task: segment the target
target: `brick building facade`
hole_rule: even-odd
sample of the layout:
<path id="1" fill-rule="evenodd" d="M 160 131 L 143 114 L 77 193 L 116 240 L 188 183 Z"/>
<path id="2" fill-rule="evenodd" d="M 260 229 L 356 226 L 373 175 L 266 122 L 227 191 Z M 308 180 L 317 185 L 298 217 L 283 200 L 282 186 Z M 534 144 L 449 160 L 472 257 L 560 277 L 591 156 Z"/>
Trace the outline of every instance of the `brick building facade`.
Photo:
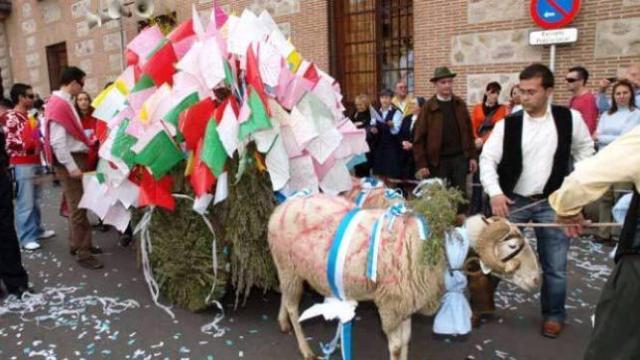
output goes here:
<path id="1" fill-rule="evenodd" d="M 507 88 L 516 81 L 518 71 L 531 62 L 548 62 L 549 48 L 528 46 L 528 32 L 536 27 L 529 16 L 529 0 L 403 0 L 409 10 L 411 25 L 411 39 L 413 76 L 416 94 L 429 95 L 432 90 L 428 80 L 436 66 L 447 65 L 459 74 L 455 84 L 457 93 L 472 103 L 479 101 L 484 84 L 497 79 Z M 94 95 L 121 71 L 120 23 L 112 20 L 99 28 L 89 29 L 84 15 L 88 9 L 96 13 L 98 0 L 13 0 L 13 10 L 0 27 L 0 73 L 6 94 L 12 82 L 32 83 L 37 92 L 45 95 L 50 92 L 50 73 L 55 73 L 56 55 L 64 42 L 68 63 L 79 66 L 87 71 L 86 89 Z M 640 61 L 640 0 L 584 0 L 582 8 L 573 26 L 579 29 L 578 43 L 558 47 L 556 64 L 558 85 L 557 102 L 565 102 L 568 97 L 563 77 L 569 67 L 580 64 L 590 70 L 594 79 L 613 76 L 626 65 Z M 345 50 L 339 39 L 342 27 L 336 11 L 355 4 L 371 4 L 378 14 L 399 1 L 383 0 L 217 0 L 217 4 L 238 14 L 246 7 L 258 12 L 267 9 L 303 55 L 340 79 L 345 71 L 345 62 L 341 61 Z M 213 0 L 174 1 L 156 0 L 156 14 L 175 12 L 179 22 L 191 16 L 191 7 L 194 3 L 202 16 L 208 16 Z M 137 33 L 137 18 L 125 18 L 125 42 Z M 374 69 L 377 87 L 387 86 L 379 73 L 382 66 Z M 383 47 L 377 47 L 372 56 L 382 58 Z M 380 37 L 380 31 L 372 24 L 372 35 Z M 355 88 L 347 95 L 352 99 Z M 361 89 L 370 92 L 374 89 Z"/>

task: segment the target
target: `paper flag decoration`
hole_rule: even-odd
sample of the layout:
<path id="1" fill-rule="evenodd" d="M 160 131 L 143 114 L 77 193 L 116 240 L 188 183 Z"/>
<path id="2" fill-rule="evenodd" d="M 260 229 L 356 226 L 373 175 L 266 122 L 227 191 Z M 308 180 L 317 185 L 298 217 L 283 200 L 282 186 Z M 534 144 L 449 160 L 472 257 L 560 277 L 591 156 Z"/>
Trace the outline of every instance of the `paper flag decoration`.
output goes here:
<path id="1" fill-rule="evenodd" d="M 361 158 L 368 149 L 364 131 L 357 129 L 344 116 L 339 84 L 315 64 L 303 57 L 281 32 L 276 23 L 266 11 L 257 16 L 247 9 L 239 16 L 227 16 L 215 2 L 209 23 L 203 24 L 194 6 L 191 19 L 179 24 L 166 38 L 157 26 L 145 29 L 126 46 L 127 68 L 114 83 L 95 98 L 95 114 L 105 126 L 97 172 L 91 183 L 87 181 L 85 203 L 105 221 L 122 229 L 129 220 L 131 207 L 159 206 L 170 210 L 176 208 L 172 192 L 173 176 L 186 176 L 196 196 L 195 210 L 205 214 L 210 205 L 227 200 L 228 188 L 227 160 L 234 157 L 241 159 L 233 181 L 243 181 L 242 173 L 255 170 L 245 164 L 254 160 L 259 172 L 267 172 L 274 189 L 291 193 L 307 188 L 313 192 L 322 191 L 333 194 L 350 189 L 351 183 L 347 166 Z"/>
<path id="2" fill-rule="evenodd" d="M 183 136 L 188 150 L 195 150 L 202 137 L 204 136 L 208 121 L 212 117 L 215 105 L 209 97 L 182 111 L 180 118 L 179 129 Z"/>
<path id="3" fill-rule="evenodd" d="M 239 139 L 243 139 L 253 132 L 271 128 L 271 123 L 267 114 L 267 111 L 264 104 L 258 94 L 250 86 L 249 91 L 248 100 L 248 105 L 251 110 L 251 114 L 248 120 L 241 124 L 239 130 Z"/>
<path id="4" fill-rule="evenodd" d="M 166 132 L 159 132 L 151 141 L 136 157 L 136 163 L 147 166 L 156 179 L 160 179 L 170 171 L 174 166 L 185 158 L 181 150 L 178 149 Z"/>
<path id="5" fill-rule="evenodd" d="M 138 202 L 140 207 L 151 206 L 159 206 L 169 210 L 175 210 L 175 200 L 172 194 L 173 179 L 169 176 L 165 176 L 158 180 L 157 180 L 148 172 L 144 170 L 140 184 L 140 192 Z"/>
<path id="6" fill-rule="evenodd" d="M 227 154 L 221 141 L 219 136 L 215 119 L 213 119 L 208 122 L 204 139 L 204 145 L 200 156 L 203 162 L 207 164 L 212 171 L 216 176 L 220 176 L 224 170 L 224 166 L 227 159 Z"/>
<path id="7" fill-rule="evenodd" d="M 201 139 L 198 144 L 194 161 L 194 168 L 190 178 L 190 183 L 197 197 L 203 196 L 204 194 L 211 193 L 216 179 L 208 166 L 201 159 L 200 155 L 205 141 Z"/>

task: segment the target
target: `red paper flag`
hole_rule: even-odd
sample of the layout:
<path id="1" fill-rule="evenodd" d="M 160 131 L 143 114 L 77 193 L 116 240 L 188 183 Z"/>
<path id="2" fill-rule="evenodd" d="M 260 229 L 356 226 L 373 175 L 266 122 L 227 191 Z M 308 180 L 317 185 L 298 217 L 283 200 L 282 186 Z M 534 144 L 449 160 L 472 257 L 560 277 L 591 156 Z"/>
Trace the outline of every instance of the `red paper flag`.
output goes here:
<path id="1" fill-rule="evenodd" d="M 173 179 L 169 174 L 157 181 L 154 178 L 149 172 L 145 169 L 142 175 L 140 186 L 139 205 L 141 207 L 150 206 L 158 206 L 171 211 L 175 210 L 175 200 L 172 194 Z"/>
<path id="2" fill-rule="evenodd" d="M 247 84 L 252 86 L 259 96 L 266 109 L 268 114 L 271 114 L 267 101 L 265 93 L 264 85 L 261 79 L 260 75 L 259 64 L 259 60 L 255 54 L 252 46 L 249 46 L 247 50 L 246 67 L 246 80 Z"/>
<path id="3" fill-rule="evenodd" d="M 170 33 L 167 37 L 171 42 L 176 43 L 191 36 L 195 35 L 193 28 L 193 19 L 188 20 L 183 22 Z"/>
<path id="4" fill-rule="evenodd" d="M 312 63 L 307 69 L 302 77 L 310 81 L 315 85 L 320 79 L 316 66 Z"/>
<path id="5" fill-rule="evenodd" d="M 197 149 L 195 153 L 195 163 L 193 172 L 190 177 L 190 183 L 193 189 L 196 196 L 199 197 L 205 194 L 212 192 L 216 179 L 214 175 L 206 164 L 201 160 L 200 156 L 203 146 L 203 139 L 201 139 L 198 144 Z"/>
<path id="6" fill-rule="evenodd" d="M 142 68 L 142 72 L 148 75 L 158 87 L 164 83 L 172 84 L 172 79 L 173 75 L 176 71 L 175 64 L 178 60 L 172 45 L 170 42 L 165 42 L 149 59 Z"/>
<path id="7" fill-rule="evenodd" d="M 188 150 L 195 150 L 199 141 L 203 138 L 207 124 L 215 109 L 215 103 L 208 97 L 188 108 L 179 115 L 179 130 L 183 134 L 186 144 Z"/>

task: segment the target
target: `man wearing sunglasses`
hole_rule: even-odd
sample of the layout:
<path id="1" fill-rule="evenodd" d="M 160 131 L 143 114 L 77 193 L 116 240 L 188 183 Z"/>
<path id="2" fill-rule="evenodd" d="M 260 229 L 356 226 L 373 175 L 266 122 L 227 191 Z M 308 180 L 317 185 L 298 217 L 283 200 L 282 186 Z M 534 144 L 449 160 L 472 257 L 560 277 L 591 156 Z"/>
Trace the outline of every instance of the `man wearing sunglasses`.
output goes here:
<path id="1" fill-rule="evenodd" d="M 569 107 L 580 112 L 592 136 L 597 128 L 598 110 L 595 96 L 585 87 L 589 77 L 588 71 L 582 66 L 577 66 L 571 68 L 566 76 L 566 80 L 569 91 L 573 94 L 569 102 Z"/>
<path id="2" fill-rule="evenodd" d="M 80 118 L 74 107 L 74 98 L 82 91 L 86 74 L 80 69 L 76 67 L 68 67 L 62 71 L 60 89 L 52 93 L 45 107 L 45 127 L 46 131 L 45 140 L 45 149 L 49 162 L 53 165 L 63 184 L 63 189 L 69 212 L 69 239 L 70 253 L 75 256 L 79 266 L 90 269 L 98 269 L 103 267 L 102 263 L 93 255 L 101 252 L 100 249 L 92 246 L 91 226 L 87 218 L 86 210 L 79 208 L 79 203 L 83 195 L 83 189 L 82 180 L 83 172 L 88 170 L 88 151 L 93 145 L 84 132 Z"/>
<path id="3" fill-rule="evenodd" d="M 42 144 L 37 120 L 28 116 L 28 111 L 33 107 L 35 95 L 31 86 L 17 82 L 10 91 L 12 102 L 16 105 L 13 109 L 6 112 L 0 117 L 0 122 L 6 135 L 6 148 L 14 174 L 16 190 L 15 219 L 18 237 L 22 248 L 29 251 L 34 251 L 40 248 L 39 240 L 49 238 L 55 235 L 55 231 L 42 229 L 41 216 L 38 203 L 39 193 L 39 187 L 36 183 L 36 177 L 41 173 L 41 158 Z"/>

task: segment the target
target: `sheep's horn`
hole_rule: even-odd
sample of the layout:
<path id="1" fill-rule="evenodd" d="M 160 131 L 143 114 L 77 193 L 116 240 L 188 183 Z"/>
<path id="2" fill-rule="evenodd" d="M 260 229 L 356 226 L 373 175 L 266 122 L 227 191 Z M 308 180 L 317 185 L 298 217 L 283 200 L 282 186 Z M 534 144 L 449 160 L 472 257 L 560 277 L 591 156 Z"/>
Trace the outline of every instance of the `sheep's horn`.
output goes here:
<path id="1" fill-rule="evenodd" d="M 494 271 L 501 273 L 506 273 L 506 264 L 499 259 L 495 250 L 495 244 L 508 236 L 511 232 L 511 226 L 507 223 L 503 221 L 489 223 L 480 233 L 476 242 L 476 251 L 484 264 Z"/>

